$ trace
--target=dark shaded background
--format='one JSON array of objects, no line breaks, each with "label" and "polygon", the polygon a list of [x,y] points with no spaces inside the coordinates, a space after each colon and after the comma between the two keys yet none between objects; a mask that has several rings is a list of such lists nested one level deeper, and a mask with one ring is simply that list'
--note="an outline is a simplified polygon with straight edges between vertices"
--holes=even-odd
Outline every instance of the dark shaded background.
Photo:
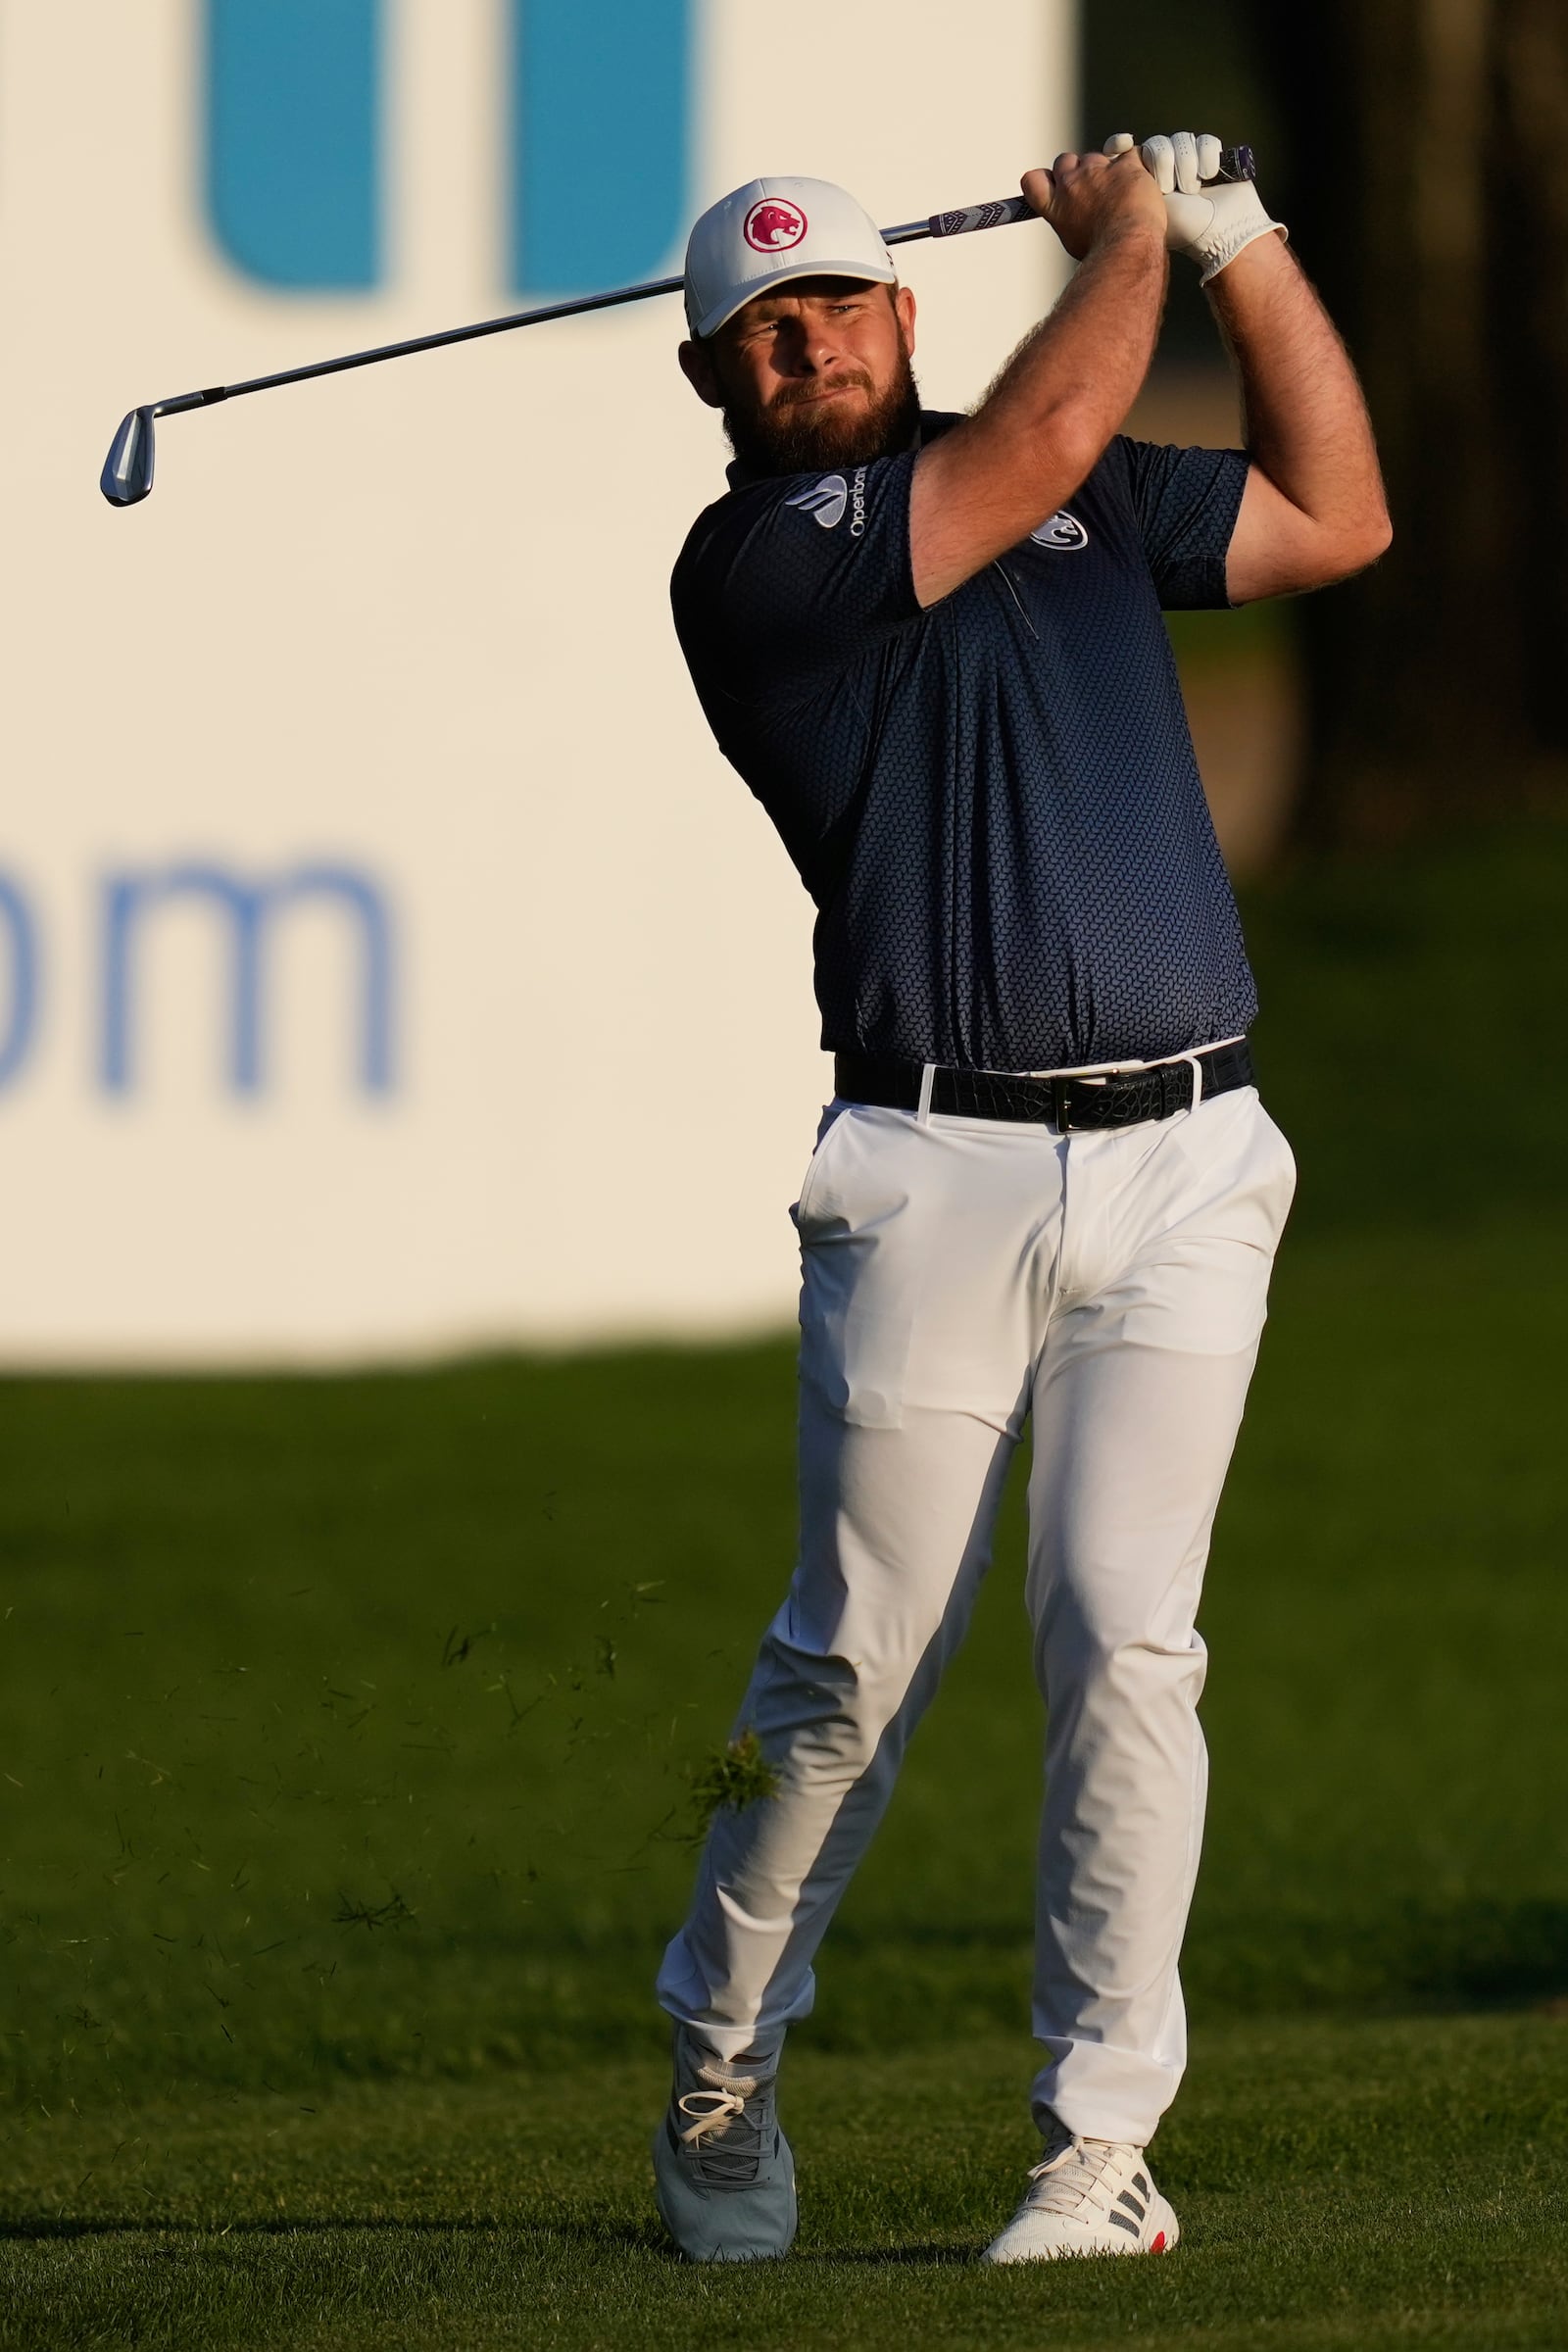
[{"label": "dark shaded background", "polygon": [[[1143,0],[1085,10],[1085,137],[1188,125],[1252,141],[1269,205],[1289,221],[1298,254],[1325,295],[1363,375],[1387,472],[1396,544],[1384,564],[1335,595],[1308,600],[1293,613],[1302,708],[1292,792],[1295,835],[1325,846],[1403,840],[1432,827],[1562,807],[1568,778],[1568,703],[1562,687],[1568,626],[1568,8],[1553,0],[1326,0],[1307,12],[1209,0],[1176,14]],[[1200,362],[1214,340],[1189,273],[1175,273],[1165,365]]]},{"label": "dark shaded background", "polygon": [[[1178,12],[1151,0],[1121,0],[1111,7],[1091,2],[1083,11],[1081,137],[1086,147],[1097,146],[1112,131],[1131,130],[1137,138],[1178,127],[1215,130],[1227,143],[1250,143],[1255,148],[1264,189],[1277,191],[1290,171],[1285,130],[1255,21],[1261,13],[1247,0],[1200,0]],[[1212,363],[1217,338],[1207,308],[1192,270],[1174,271],[1163,346],[1167,363]]]}]

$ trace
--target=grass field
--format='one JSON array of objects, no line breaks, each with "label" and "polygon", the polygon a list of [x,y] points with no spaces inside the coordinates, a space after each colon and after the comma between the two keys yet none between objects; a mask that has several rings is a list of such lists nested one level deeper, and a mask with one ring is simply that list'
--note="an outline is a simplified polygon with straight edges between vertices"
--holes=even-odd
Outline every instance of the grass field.
[{"label": "grass field", "polygon": [[1251,906],[1266,1093],[1297,1145],[1303,1183],[1204,1603],[1214,1803],[1187,1967],[1196,2063],[1155,2155],[1188,2235],[1170,2261],[989,2278],[964,2261],[1008,2208],[1026,2162],[1028,1893],[1041,1729],[1022,1636],[1017,1497],[977,1623],[826,1952],[818,2016],[795,2037],[788,2115],[806,2180],[801,2256],[769,2276],[683,2273],[651,2228],[644,2139],[662,2096],[662,2034],[646,1987],[692,1870],[692,1777],[724,1736],[757,1632],[790,1568],[792,1362],[787,1345],[456,1368],[344,1381],[5,1382],[0,1406],[0,1557],[4,1564],[0,1908],[10,2098],[0,2188],[0,2344],[846,2344],[1235,2346],[1558,2345],[1568,2338],[1568,1944],[1561,1341],[1568,1297],[1560,1029],[1568,832],[1549,827],[1282,882]]}]

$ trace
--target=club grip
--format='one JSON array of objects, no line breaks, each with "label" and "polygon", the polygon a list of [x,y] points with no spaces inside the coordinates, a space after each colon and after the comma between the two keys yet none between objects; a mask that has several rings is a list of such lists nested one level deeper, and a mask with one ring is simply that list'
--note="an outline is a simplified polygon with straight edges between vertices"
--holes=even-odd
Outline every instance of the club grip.
[{"label": "club grip", "polygon": [[[932,238],[944,238],[1020,221],[1037,217],[1022,195],[928,217],[927,231]],[[1243,144],[1221,150],[1219,172],[1205,186],[1255,179],[1255,160],[1251,146]]]}]

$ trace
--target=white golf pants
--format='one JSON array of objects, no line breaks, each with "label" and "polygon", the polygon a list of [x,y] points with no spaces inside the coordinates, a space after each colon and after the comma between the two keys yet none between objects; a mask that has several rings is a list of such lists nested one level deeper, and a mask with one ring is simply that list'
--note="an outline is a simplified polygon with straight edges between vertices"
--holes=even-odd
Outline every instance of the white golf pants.
[{"label": "white golf pants", "polygon": [[1048,1725],[1038,1881],[1034,2028],[1048,2054],[1034,2104],[1079,2133],[1144,2144],[1176,2091],[1186,2057],[1178,1958],[1198,1865],[1207,1771],[1197,1711],[1206,1658],[1195,1622],[1209,1537],[1262,1327],[1272,1258],[1295,1187],[1290,1150],[1250,1087],[1156,1123],[1090,1133],[836,1103],[829,1108],[795,1212],[803,1252],[800,1451],[801,1554],[786,1600],[766,1633],[736,1729],[755,1728],[779,1779],[773,1797],[714,1819],[688,1922],[666,1951],[658,1990],[663,2007],[726,2058],[764,2043],[811,2008],[815,1947],[888,1802],[906,1742],[959,1642],[984,1569],[1008,1459],[1032,1414],[1027,1603]]}]

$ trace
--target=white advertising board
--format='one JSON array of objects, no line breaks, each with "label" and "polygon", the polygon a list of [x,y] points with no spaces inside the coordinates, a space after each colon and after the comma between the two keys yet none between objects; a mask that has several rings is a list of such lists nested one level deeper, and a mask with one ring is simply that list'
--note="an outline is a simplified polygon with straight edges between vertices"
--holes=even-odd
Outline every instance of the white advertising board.
[{"label": "white advertising board", "polygon": [[[8,0],[0,9],[0,368],[6,466],[0,851],[0,1360],[15,1367],[328,1362],[501,1345],[722,1332],[788,1320],[796,1266],[787,1214],[827,1083],[809,979],[810,906],[765,818],[709,740],[669,625],[666,576],[692,516],[722,488],[722,436],[676,372],[679,305],[668,299],[166,420],[153,498],[117,514],[96,483],[115,422],[133,404],[677,268],[689,219],[731,184],[771,170],[839,178],[887,222],[1004,194],[1072,134],[1073,62],[1067,0],[1002,0],[960,16],[928,0]],[[968,405],[1060,281],[1049,231],[1026,226],[909,251],[923,392],[933,405]]]}]

